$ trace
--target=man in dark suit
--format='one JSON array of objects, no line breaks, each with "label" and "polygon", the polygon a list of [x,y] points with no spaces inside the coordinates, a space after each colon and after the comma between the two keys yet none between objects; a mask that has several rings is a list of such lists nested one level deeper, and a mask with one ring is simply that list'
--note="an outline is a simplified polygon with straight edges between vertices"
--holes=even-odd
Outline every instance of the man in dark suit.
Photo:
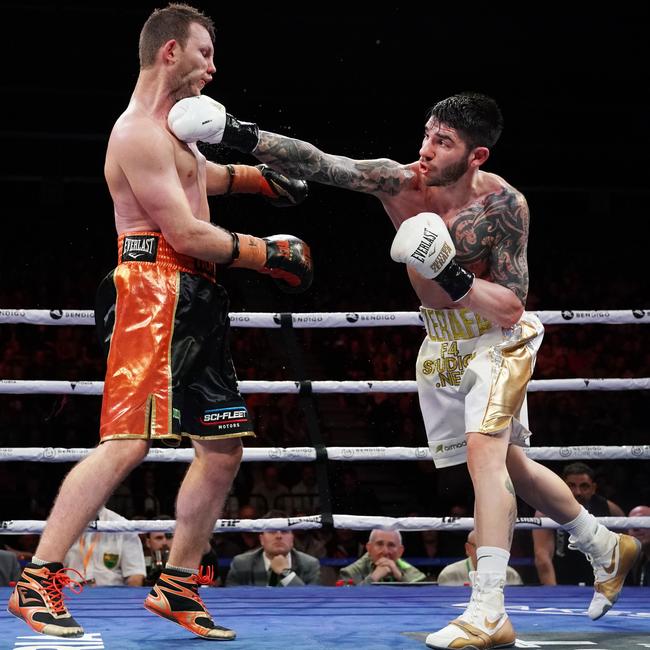
[{"label": "man in dark suit", "polygon": [[[302,586],[312,584],[320,584],[320,563],[316,558],[294,549],[294,534],[288,530],[267,530],[259,534],[261,548],[240,554],[233,558],[226,581],[226,586],[240,586],[244,585],[259,586]],[[287,518],[286,513],[279,511],[271,511],[263,518]]]}]

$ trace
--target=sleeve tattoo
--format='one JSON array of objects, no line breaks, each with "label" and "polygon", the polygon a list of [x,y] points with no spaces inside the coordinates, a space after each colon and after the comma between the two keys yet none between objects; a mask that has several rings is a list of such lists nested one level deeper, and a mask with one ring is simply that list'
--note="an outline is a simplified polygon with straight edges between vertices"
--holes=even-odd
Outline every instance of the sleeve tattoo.
[{"label": "sleeve tattoo", "polygon": [[390,159],[358,160],[325,153],[309,143],[268,132],[260,131],[260,139],[254,154],[259,160],[292,177],[326,184],[341,188],[367,193],[384,193],[394,195],[411,184],[415,174],[406,167]]},{"label": "sleeve tattoo", "polygon": [[491,263],[491,274],[493,281],[512,290],[524,305],[528,294],[529,274],[527,260],[527,247],[529,227],[529,210],[525,198],[520,194],[511,190],[505,190],[493,198],[487,209],[486,218],[493,230],[494,240]]},{"label": "sleeve tattoo", "polygon": [[529,225],[529,212],[524,196],[510,188],[505,188],[500,192],[493,195],[484,203],[474,205],[460,212],[450,228],[455,245],[459,262],[470,267],[474,264],[481,266],[487,263],[492,281],[508,288],[525,304],[528,288],[528,268],[526,255]]}]

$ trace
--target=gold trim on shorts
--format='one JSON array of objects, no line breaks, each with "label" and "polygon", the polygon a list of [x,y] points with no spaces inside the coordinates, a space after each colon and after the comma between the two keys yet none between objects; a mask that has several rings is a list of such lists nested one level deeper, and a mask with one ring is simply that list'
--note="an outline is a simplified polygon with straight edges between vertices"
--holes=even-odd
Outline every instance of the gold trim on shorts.
[{"label": "gold trim on shorts", "polygon": [[525,399],[527,386],[533,372],[533,356],[528,347],[528,343],[536,338],[539,334],[535,328],[526,321],[522,321],[512,328],[520,331],[514,341],[510,338],[495,346],[490,350],[491,362],[493,366],[490,393],[479,433],[488,434],[494,434],[503,430],[509,426],[512,419],[520,410]]},{"label": "gold trim on shorts", "polygon": [[117,439],[138,439],[154,441],[154,440],[173,439],[180,442],[183,437],[198,440],[215,440],[242,437],[257,437],[253,431],[246,431],[237,433],[214,436],[204,436],[183,432],[180,434],[161,434],[154,437],[146,434],[113,434],[105,437],[100,440],[100,444],[108,440]]}]

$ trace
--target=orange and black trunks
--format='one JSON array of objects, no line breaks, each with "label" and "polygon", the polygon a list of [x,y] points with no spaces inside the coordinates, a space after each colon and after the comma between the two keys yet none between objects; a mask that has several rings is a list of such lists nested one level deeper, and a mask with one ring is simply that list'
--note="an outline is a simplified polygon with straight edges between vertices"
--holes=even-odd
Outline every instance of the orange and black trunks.
[{"label": "orange and black trunks", "polygon": [[107,365],[100,424],[100,441],[126,438],[161,439],[173,446],[179,445],[182,436],[206,440],[254,435],[245,403],[237,388],[237,380],[229,345],[229,302],[225,289],[216,283],[215,265],[176,253],[159,233],[153,232],[125,233],[118,238],[118,266],[105,277],[98,290],[95,317],[99,335],[107,353]]}]

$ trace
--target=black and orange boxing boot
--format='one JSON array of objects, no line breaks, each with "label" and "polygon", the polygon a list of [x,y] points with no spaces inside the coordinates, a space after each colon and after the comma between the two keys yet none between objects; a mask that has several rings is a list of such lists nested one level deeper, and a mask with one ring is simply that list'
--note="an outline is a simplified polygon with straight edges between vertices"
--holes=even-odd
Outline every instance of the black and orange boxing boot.
[{"label": "black and orange boxing boot", "polygon": [[62,588],[67,586],[75,593],[80,593],[83,588],[81,584],[68,576],[65,571],[77,573],[83,582],[83,577],[76,570],[64,568],[61,563],[51,563],[40,565],[29,563],[25,567],[10,597],[7,610],[13,615],[24,620],[35,632],[58,637],[75,638],[84,636],[83,629],[68,612],[64,602]]},{"label": "black and orange boxing boot", "polygon": [[199,586],[209,584],[213,581],[214,573],[210,567],[204,575],[201,571],[197,575],[173,569],[165,568],[143,604],[151,612],[178,624],[195,634],[205,639],[222,641],[235,639],[236,633],[232,630],[215,624],[198,593]]}]

